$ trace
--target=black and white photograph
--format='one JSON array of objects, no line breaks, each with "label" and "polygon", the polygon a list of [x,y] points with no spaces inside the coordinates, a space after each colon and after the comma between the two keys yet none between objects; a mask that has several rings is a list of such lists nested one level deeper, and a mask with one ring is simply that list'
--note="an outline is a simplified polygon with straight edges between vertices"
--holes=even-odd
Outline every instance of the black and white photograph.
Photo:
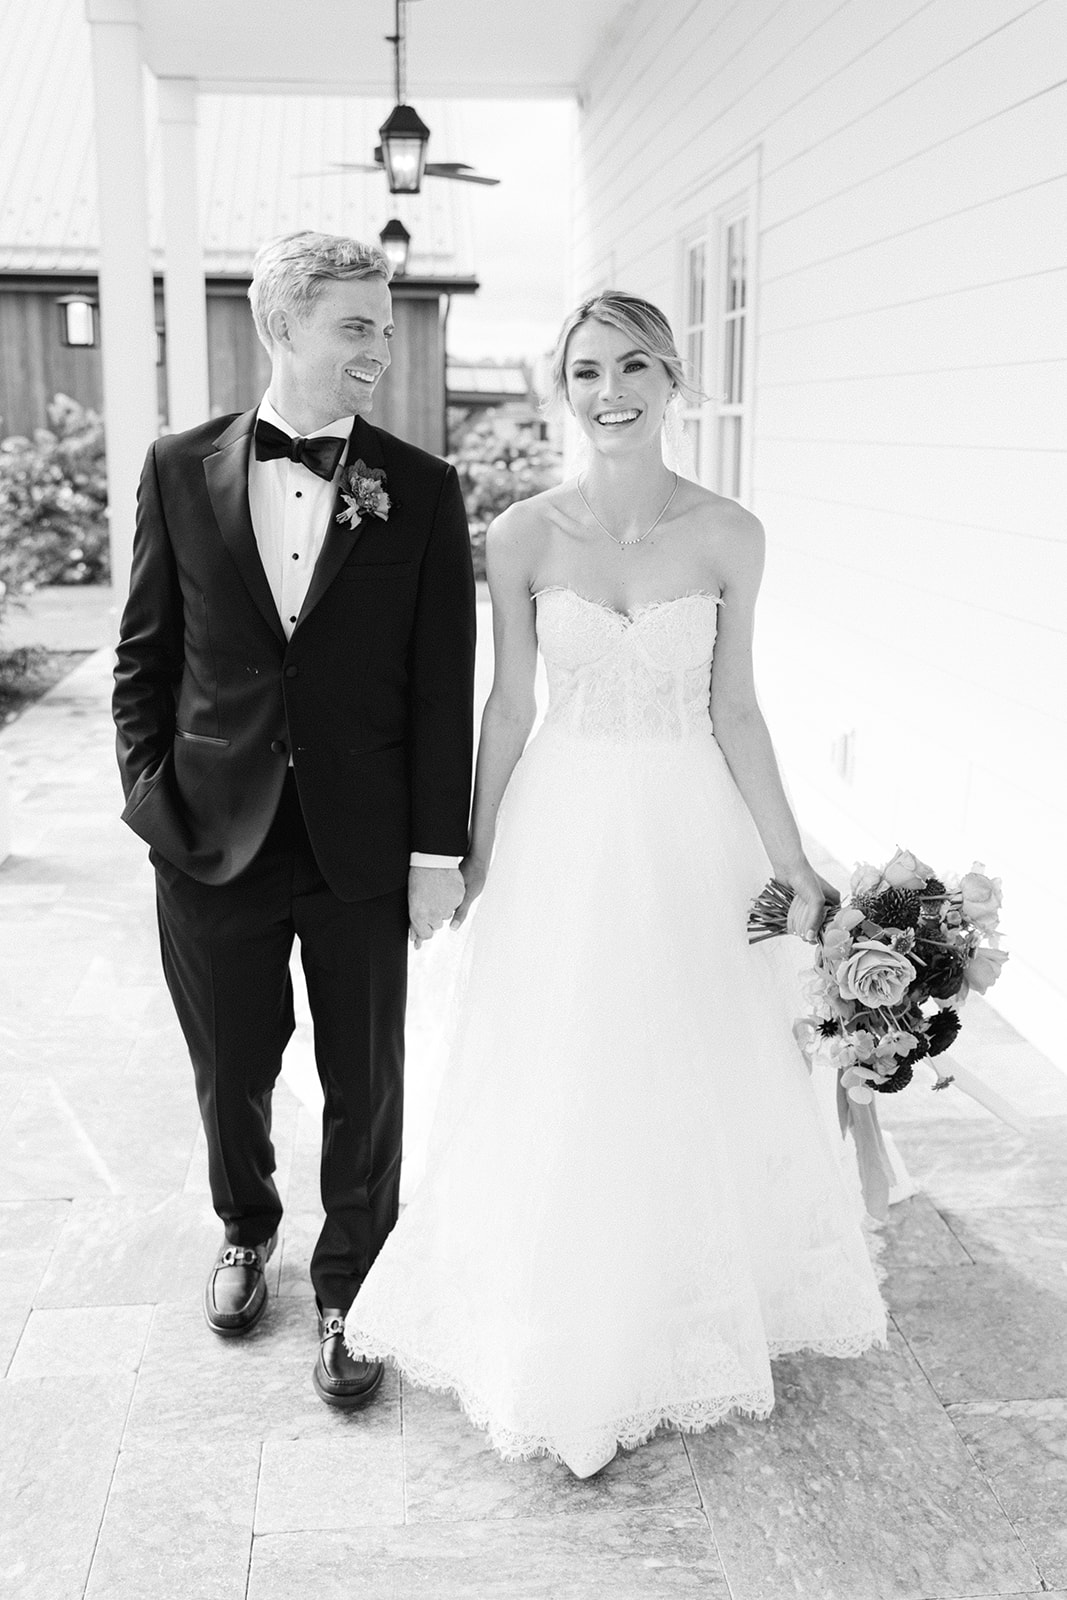
[{"label": "black and white photograph", "polygon": [[1067,812],[1067,0],[0,0],[0,1595],[41,1600],[1067,1600],[1067,962],[1057,953]]}]

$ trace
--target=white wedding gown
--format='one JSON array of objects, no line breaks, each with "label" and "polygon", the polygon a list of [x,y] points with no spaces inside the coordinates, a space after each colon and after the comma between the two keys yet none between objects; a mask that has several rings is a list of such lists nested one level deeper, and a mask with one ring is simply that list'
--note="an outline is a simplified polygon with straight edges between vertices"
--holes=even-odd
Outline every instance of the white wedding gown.
[{"label": "white wedding gown", "polygon": [[850,1357],[885,1339],[885,1313],[853,1194],[790,1029],[799,1008],[796,940],[747,944],[747,907],[770,873],[757,833],[712,733],[708,700],[718,601],[699,592],[622,615],[567,588],[546,589],[537,596],[537,633],[549,676],[550,708],[506,789],[489,881],[472,917],[452,1017],[449,1057],[423,1178],[350,1310],[345,1334],[354,1354],[391,1359],[417,1384],[449,1390],[504,1457],[550,1453],[583,1475],[664,1424],[701,1430],[735,1409],[765,1417],[774,1403],[769,1357],[803,1349]]}]

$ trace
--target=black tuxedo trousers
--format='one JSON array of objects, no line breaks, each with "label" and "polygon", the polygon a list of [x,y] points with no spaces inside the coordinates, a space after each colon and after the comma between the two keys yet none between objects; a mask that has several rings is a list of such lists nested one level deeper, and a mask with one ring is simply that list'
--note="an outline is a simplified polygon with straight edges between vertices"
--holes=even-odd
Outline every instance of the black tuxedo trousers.
[{"label": "black tuxedo trousers", "polygon": [[271,1136],[271,1096],[295,1022],[289,959],[297,938],[314,1024],[315,1059],[324,1094],[320,1186],[325,1222],[312,1255],[311,1278],[320,1305],[347,1309],[397,1217],[401,1153],[408,913],[405,889],[357,902],[343,902],[329,888],[314,856],[291,771],[273,822],[257,857],[240,877],[224,885],[204,885],[155,853],[159,929],[165,976],[190,1053],[206,1139],[212,1197],[230,1244],[263,1244],[277,1229],[282,1216]]}]

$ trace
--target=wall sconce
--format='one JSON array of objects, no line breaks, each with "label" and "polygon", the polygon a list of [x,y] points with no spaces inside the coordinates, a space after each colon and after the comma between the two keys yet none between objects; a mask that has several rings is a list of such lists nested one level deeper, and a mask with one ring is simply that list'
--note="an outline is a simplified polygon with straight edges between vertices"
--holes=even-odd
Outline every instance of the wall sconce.
[{"label": "wall sconce", "polygon": [[81,348],[95,347],[97,343],[97,303],[85,295],[75,294],[59,297],[56,302],[60,317],[60,339],[64,347]]}]

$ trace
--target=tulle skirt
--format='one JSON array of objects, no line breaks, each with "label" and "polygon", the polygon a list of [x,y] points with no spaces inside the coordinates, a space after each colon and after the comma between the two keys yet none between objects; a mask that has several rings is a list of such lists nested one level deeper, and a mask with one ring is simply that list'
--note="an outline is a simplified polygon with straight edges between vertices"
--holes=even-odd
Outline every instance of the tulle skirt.
[{"label": "tulle skirt", "polygon": [[858,1208],[790,1028],[801,1007],[797,978],[803,954],[796,940],[747,944],[746,909],[769,872],[754,826],[710,730],[684,741],[625,744],[582,738],[547,723],[528,747],[506,792],[488,884],[472,916],[451,1011],[448,1060],[422,1181],[359,1292],[346,1326],[353,1353],[394,1361],[413,1382],[450,1391],[504,1457],[549,1453],[580,1470],[667,1424],[699,1430],[734,1409],[765,1416],[774,1404],[770,1357],[803,1349],[850,1357],[885,1339],[885,1315]]}]

